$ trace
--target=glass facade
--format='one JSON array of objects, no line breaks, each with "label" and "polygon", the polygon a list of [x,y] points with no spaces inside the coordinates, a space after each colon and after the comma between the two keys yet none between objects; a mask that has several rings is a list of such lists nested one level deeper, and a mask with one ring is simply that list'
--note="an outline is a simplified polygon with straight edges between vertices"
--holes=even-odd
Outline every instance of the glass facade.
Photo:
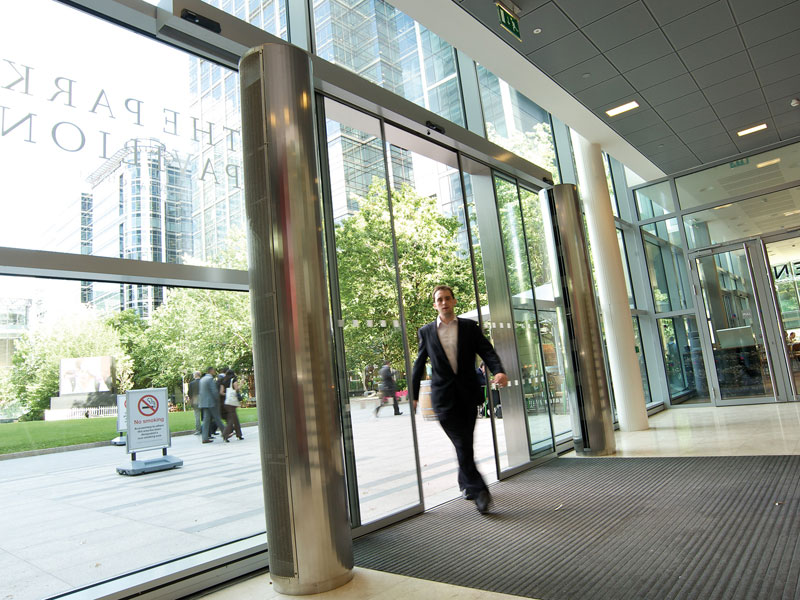
[{"label": "glass facade", "polygon": [[478,80],[487,138],[502,147],[553,173],[555,183],[559,183],[555,148],[549,114],[532,101],[481,65],[477,65]]},{"label": "glass facade", "polygon": [[454,123],[464,126],[464,111],[457,71],[455,49],[449,44],[423,26],[383,0],[313,0],[313,15],[316,49],[317,55],[354,73]]},{"label": "glass facade", "polygon": [[681,208],[686,209],[723,202],[730,199],[745,195],[754,195],[768,189],[800,178],[800,144],[796,143],[762,153],[739,159],[675,179],[675,183]]},{"label": "glass facade", "polygon": [[654,304],[656,312],[666,312],[683,309],[691,306],[691,301],[688,292],[688,279],[685,254],[680,240],[677,219],[670,219],[644,225],[641,229]]},{"label": "glass facade", "polygon": [[675,204],[673,199],[669,180],[654,185],[637,189],[635,193],[639,215],[642,220],[656,217],[671,213],[675,211]]},{"label": "glass facade", "polygon": [[[136,33],[136,22],[127,29],[85,13],[57,1],[33,0],[3,9],[12,26],[0,42],[6,58],[0,66],[0,144],[4,158],[3,196],[20,215],[0,236],[0,246],[70,254],[80,268],[60,279],[40,257],[35,278],[7,278],[0,301],[0,419],[20,421],[0,424],[0,454],[107,440],[116,436],[116,396],[132,389],[165,388],[172,436],[169,452],[185,461],[182,469],[141,478],[121,478],[114,469],[128,460],[124,450],[106,445],[75,456],[68,469],[49,468],[48,455],[4,461],[1,525],[9,542],[37,556],[11,577],[10,590],[49,596],[214,549],[224,553],[233,543],[263,544],[265,523],[261,489],[249,301],[242,273],[247,267],[238,73],[225,66]],[[434,285],[445,281],[454,288],[461,317],[478,321],[501,353],[512,385],[501,391],[488,384],[475,435],[476,459],[486,481],[572,441],[570,406],[575,390],[548,200],[531,181],[418,137],[375,116],[328,98],[319,102],[325,223],[350,514],[354,527],[378,524],[454,497],[458,492],[448,440],[423,404],[408,403],[408,371],[416,351],[416,330],[435,316],[429,295]],[[383,0],[315,0],[308,5],[316,54],[452,122],[466,124],[455,48]],[[560,174],[550,114],[478,64],[479,98],[489,139],[553,173]],[[201,446],[188,393],[194,370],[232,368],[241,384],[243,440]],[[214,0],[210,5],[288,41],[294,3],[280,0]],[[605,157],[613,208],[631,200]],[[637,352],[649,332],[634,318]],[[651,399],[646,362],[639,352],[646,401]],[[73,44],[64,32],[81,31],[87,43]],[[394,396],[386,395],[384,371],[394,383]],[[105,272],[96,272],[95,258],[109,259]],[[60,27],[42,29],[40,14]],[[63,52],[44,51],[55,43]],[[197,40],[200,54],[209,42]]]}]

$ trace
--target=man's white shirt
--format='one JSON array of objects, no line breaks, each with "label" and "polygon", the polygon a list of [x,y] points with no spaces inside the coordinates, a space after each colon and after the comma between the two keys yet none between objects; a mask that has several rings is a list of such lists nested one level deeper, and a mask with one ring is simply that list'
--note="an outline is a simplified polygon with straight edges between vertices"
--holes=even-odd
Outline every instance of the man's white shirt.
[{"label": "man's white shirt", "polygon": [[457,356],[458,334],[458,317],[454,318],[450,323],[445,323],[439,315],[436,322],[438,336],[450,364],[454,373],[457,373]]}]

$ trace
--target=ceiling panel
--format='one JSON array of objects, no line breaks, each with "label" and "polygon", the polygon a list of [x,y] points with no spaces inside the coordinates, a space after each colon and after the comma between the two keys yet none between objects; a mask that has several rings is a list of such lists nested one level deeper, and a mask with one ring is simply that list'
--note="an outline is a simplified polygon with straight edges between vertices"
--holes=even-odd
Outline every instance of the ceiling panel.
[{"label": "ceiling panel", "polygon": [[[766,108],[762,91],[760,89],[756,89],[737,96],[714,104],[713,107],[717,115],[721,118],[727,117],[751,109],[761,109]],[[768,110],[764,113],[768,113]]]},{"label": "ceiling panel", "polygon": [[598,55],[590,59],[563,71],[553,77],[557,83],[573,94],[619,75],[617,70],[603,55]]},{"label": "ceiling panel", "polygon": [[715,135],[723,134],[729,138],[729,137],[725,129],[718,120],[715,120],[682,132],[679,134],[686,144],[692,147],[692,142],[696,142]]},{"label": "ceiling panel", "polygon": [[[709,87],[705,87],[703,92],[706,97],[713,105],[723,101],[740,95],[745,92],[753,90],[759,90],[759,83],[753,71],[747,73]],[[764,96],[760,96],[762,100]]]},{"label": "ceiling panel", "polygon": [[747,22],[743,23],[739,27],[745,42],[749,46],[755,46],[794,31],[800,21],[800,3],[794,2],[785,6],[762,15]]},{"label": "ceiling panel", "polygon": [[[523,55],[665,172],[672,173],[711,161],[724,159],[780,141],[796,140],[800,133],[800,108],[790,107],[791,98],[800,98],[800,0],[505,0],[520,7],[522,44],[499,30],[493,0],[453,0]],[[635,99],[641,107],[610,119],[604,110]],[[737,131],[765,122],[768,129],[739,138]],[[532,32],[537,26],[543,30],[536,36]]]},{"label": "ceiling panel", "polygon": [[601,53],[596,48],[580,31],[576,31],[534,52],[527,55],[530,60],[547,74],[554,75],[566,69]]},{"label": "ceiling panel", "polygon": [[606,57],[622,72],[634,69],[673,52],[673,49],[661,30],[654,30],[613,49],[605,53]]},{"label": "ceiling panel", "polygon": [[709,106],[709,103],[701,91],[688,94],[677,99],[655,106],[654,109],[665,119],[671,119]]},{"label": "ceiling panel", "polygon": [[676,53],[671,53],[638,67],[623,73],[624,77],[637,89],[645,89],[653,86],[667,79],[671,79],[688,71]]},{"label": "ceiling panel", "polygon": [[738,22],[743,23],[752,19],[790,3],[795,0],[729,0],[729,4]]},{"label": "ceiling panel", "polygon": [[737,28],[731,28],[679,50],[678,53],[684,61],[687,67],[691,70],[707,65],[742,51],[745,47]]},{"label": "ceiling panel", "polygon": [[800,47],[800,30],[796,30],[754,47],[748,49],[750,56],[755,67],[759,68],[787,57],[795,55]]},{"label": "ceiling panel", "polygon": [[724,58],[711,64],[693,70],[692,74],[696,82],[703,87],[709,87],[745,73],[752,72],[753,68],[749,56],[746,51],[742,51]]},{"label": "ceiling panel", "polygon": [[716,0],[644,0],[644,2],[661,26],[676,20],[677,20],[706,6],[714,2]]},{"label": "ceiling panel", "polygon": [[636,1],[637,0],[603,0],[601,3],[596,0],[561,0],[559,3],[560,7],[579,27],[583,27],[608,15]]},{"label": "ceiling panel", "polygon": [[543,5],[548,3],[549,0],[516,0],[516,5],[521,9],[520,15],[523,16],[528,13],[538,8]]},{"label": "ceiling panel", "polygon": [[[519,48],[523,54],[528,54],[537,49],[545,46],[577,30],[576,26],[552,2],[548,3],[524,16],[520,20],[520,30],[522,37]],[[542,31],[538,34],[533,33],[537,29]]]},{"label": "ceiling panel", "polygon": [[583,31],[592,42],[602,51],[606,51],[621,45],[658,28],[657,24],[642,2],[636,2],[584,27]]},{"label": "ceiling panel", "polygon": [[656,106],[692,93],[698,90],[697,84],[689,74],[685,74],[663,82],[657,85],[642,91],[641,94],[651,105]]},{"label": "ceiling panel", "polygon": [[734,20],[726,0],[719,1],[665,25],[663,29],[668,38],[677,50],[702,41],[735,25]]},{"label": "ceiling panel", "polygon": [[[800,65],[800,53],[799,53],[773,63],[764,66],[758,69],[758,77],[762,85],[768,85],[796,75],[798,72],[798,65]],[[800,52],[800,47],[796,48]]]},{"label": "ceiling panel", "polygon": [[622,76],[617,76],[613,78],[574,94],[587,107],[593,109],[605,106],[623,98],[629,97],[634,93],[634,89]]},{"label": "ceiling panel", "polygon": [[668,123],[674,130],[679,133],[711,122],[718,121],[718,117],[710,107],[707,107],[669,120]]},{"label": "ceiling panel", "polygon": [[644,110],[638,110],[627,116],[622,116],[611,119],[606,116],[605,120],[613,129],[623,136],[655,125],[664,123],[663,119],[652,109],[646,109]]}]

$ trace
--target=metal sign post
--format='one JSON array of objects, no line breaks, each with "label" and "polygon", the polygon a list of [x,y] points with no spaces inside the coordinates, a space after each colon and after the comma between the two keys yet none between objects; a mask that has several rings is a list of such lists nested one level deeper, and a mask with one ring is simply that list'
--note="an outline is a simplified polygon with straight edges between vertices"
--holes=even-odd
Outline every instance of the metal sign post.
[{"label": "metal sign post", "polygon": [[[126,429],[126,450],[131,456],[131,465],[117,467],[117,473],[125,475],[134,475],[182,467],[183,461],[176,457],[167,455],[167,448],[171,446],[171,441],[168,420],[167,388],[155,388],[154,389],[130,390],[125,396]],[[162,456],[148,459],[137,460],[136,455],[137,451],[156,450],[162,449]]]}]

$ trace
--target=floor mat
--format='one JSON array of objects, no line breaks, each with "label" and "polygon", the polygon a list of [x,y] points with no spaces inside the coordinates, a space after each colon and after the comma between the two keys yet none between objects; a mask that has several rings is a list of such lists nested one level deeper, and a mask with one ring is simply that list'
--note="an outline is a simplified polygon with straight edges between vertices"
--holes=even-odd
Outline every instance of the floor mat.
[{"label": "floor mat", "polygon": [[545,600],[696,599],[792,599],[800,597],[800,456],[760,456],[752,457],[634,458],[560,458],[491,486],[494,501],[491,515],[481,516],[470,501],[458,499],[354,541],[355,562],[358,566],[451,584]]}]

